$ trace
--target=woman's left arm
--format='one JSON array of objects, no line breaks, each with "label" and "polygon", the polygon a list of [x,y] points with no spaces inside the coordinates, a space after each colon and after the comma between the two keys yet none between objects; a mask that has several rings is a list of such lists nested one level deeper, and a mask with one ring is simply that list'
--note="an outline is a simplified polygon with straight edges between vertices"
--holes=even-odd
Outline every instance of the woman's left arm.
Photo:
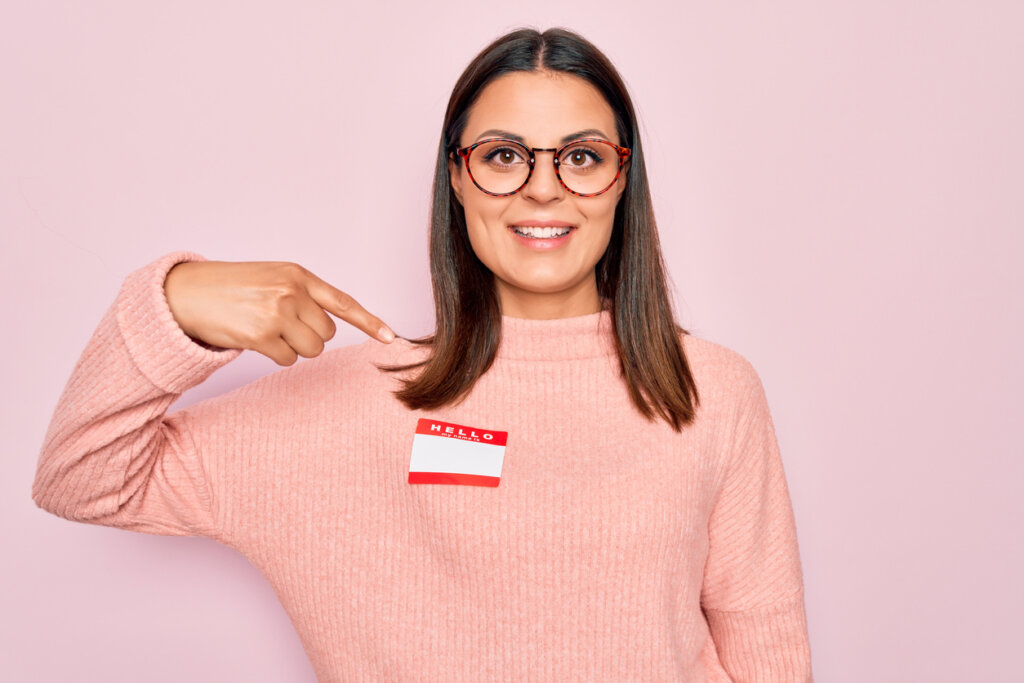
[{"label": "woman's left arm", "polygon": [[774,430],[763,386],[754,368],[744,359],[732,433],[730,459],[720,493],[709,520],[709,549],[700,599],[720,661],[734,681],[812,682],[809,643],[804,604],[803,580],[793,511]]}]

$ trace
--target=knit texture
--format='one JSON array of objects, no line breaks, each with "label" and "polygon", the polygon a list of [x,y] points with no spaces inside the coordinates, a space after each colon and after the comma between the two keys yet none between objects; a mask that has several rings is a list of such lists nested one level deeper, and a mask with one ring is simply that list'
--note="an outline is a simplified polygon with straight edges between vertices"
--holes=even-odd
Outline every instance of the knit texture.
[{"label": "knit texture", "polygon": [[[412,412],[393,396],[399,379],[374,365],[412,362],[429,352],[402,339],[388,345],[373,340],[329,351],[218,397],[166,415],[171,402],[240,352],[207,348],[188,339],[171,317],[162,287],[172,265],[201,256],[177,251],[131,274],[80,358],[57,407],[40,456],[32,496],[39,507],[67,519],[157,534],[207,536],[240,551],[267,577],[296,628],[319,680],[462,681],[812,681],[801,571],[792,507],[763,386],[751,364],[733,350],[686,334],[682,341],[702,399],[695,422],[677,434],[663,421],[647,421],[631,402],[618,368],[609,312],[555,320],[502,319],[502,342],[494,364],[460,405]],[[421,417],[509,433],[498,487],[407,483],[414,432]]]}]

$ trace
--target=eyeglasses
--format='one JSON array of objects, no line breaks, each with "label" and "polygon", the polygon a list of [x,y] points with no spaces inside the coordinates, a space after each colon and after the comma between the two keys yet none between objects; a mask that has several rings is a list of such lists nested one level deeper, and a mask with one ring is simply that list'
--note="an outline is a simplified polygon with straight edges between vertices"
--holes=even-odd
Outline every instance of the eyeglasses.
[{"label": "eyeglasses", "polygon": [[470,178],[481,191],[493,196],[507,196],[515,194],[526,186],[535,168],[535,152],[552,152],[556,176],[563,187],[575,196],[588,197],[600,195],[612,187],[620,175],[625,162],[630,158],[631,150],[598,138],[586,138],[572,141],[559,148],[530,148],[514,140],[502,138],[489,138],[454,151],[465,161]]}]

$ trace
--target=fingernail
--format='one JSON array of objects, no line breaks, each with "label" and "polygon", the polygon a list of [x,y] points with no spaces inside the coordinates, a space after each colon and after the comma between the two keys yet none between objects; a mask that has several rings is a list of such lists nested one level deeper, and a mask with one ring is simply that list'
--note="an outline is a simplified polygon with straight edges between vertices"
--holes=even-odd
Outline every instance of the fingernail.
[{"label": "fingernail", "polygon": [[392,342],[395,338],[395,333],[386,326],[382,326],[378,331],[378,337],[387,342]]}]

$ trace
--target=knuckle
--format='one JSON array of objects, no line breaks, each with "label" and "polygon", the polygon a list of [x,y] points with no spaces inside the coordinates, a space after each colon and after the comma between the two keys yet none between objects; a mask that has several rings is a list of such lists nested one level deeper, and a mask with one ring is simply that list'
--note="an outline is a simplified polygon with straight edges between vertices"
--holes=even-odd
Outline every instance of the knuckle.
[{"label": "knuckle", "polygon": [[304,290],[304,288],[297,279],[287,278],[281,280],[275,284],[275,292],[278,299],[296,299]]},{"label": "knuckle", "polygon": [[293,262],[277,262],[275,265],[278,270],[283,274],[293,277],[297,277],[306,273],[306,271],[300,264]]},{"label": "knuckle", "polygon": [[336,301],[339,311],[343,313],[351,313],[356,307],[355,300],[350,296],[344,293],[339,293],[336,298]]},{"label": "knuckle", "polygon": [[272,265],[272,276],[270,279],[270,286],[272,290],[282,295],[293,295],[305,289],[302,283],[308,273],[303,267],[297,264],[289,262],[279,262]]},{"label": "knuckle", "polygon": [[323,351],[324,347],[324,343],[318,339],[317,341],[311,342],[310,347],[305,351],[307,352],[303,355],[308,358],[312,358],[317,356]]}]

